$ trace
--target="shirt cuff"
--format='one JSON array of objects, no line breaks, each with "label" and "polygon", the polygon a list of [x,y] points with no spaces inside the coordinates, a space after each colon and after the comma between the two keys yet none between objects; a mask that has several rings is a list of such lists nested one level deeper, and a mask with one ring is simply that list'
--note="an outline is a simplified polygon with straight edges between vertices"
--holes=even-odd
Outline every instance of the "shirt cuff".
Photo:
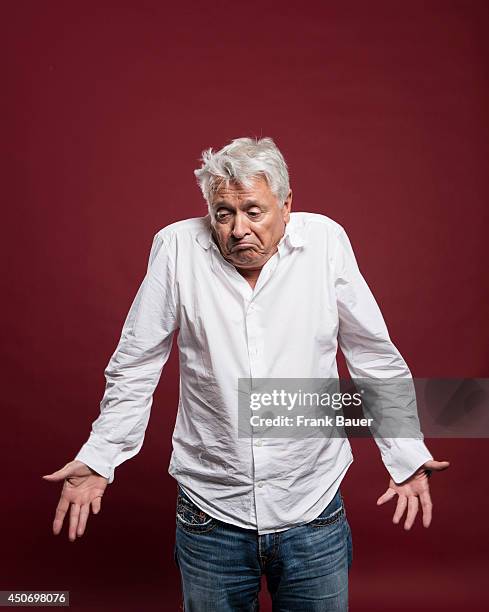
[{"label": "shirt cuff", "polygon": [[89,467],[102,476],[108,479],[108,484],[112,483],[114,479],[114,475],[113,458],[108,456],[108,452],[110,445],[104,440],[100,440],[97,435],[92,433],[87,441],[82,447],[74,459],[84,463]]},{"label": "shirt cuff", "polygon": [[400,484],[414,474],[426,461],[433,460],[433,456],[421,439],[407,438],[393,438],[388,441],[385,446],[378,441],[381,449],[383,463],[396,484]]}]

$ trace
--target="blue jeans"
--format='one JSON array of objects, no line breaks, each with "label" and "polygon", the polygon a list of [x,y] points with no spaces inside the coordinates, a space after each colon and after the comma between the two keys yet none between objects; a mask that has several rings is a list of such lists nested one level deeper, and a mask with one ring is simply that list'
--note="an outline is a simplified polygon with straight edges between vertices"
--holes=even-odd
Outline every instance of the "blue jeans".
[{"label": "blue jeans", "polygon": [[322,513],[310,523],[270,534],[258,535],[257,531],[240,528],[216,519],[201,511],[178,487],[176,526],[175,560],[180,571],[185,612],[253,612],[259,610],[258,598],[261,576],[265,574],[274,612],[344,612],[348,610],[348,573],[352,560],[352,538],[340,490]]}]

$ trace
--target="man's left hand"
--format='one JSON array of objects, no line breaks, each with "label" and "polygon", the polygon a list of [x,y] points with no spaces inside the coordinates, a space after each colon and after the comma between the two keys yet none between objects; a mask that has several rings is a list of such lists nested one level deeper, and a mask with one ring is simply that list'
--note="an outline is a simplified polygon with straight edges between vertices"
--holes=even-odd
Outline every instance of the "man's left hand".
[{"label": "man's left hand", "polygon": [[412,526],[419,509],[419,504],[421,504],[422,510],[422,520],[424,527],[429,527],[432,519],[432,511],[433,505],[431,501],[428,479],[432,471],[442,471],[448,468],[451,464],[447,461],[440,461],[430,460],[425,463],[409,478],[402,483],[397,484],[391,479],[387,490],[377,501],[377,505],[381,505],[390,500],[397,494],[399,497],[393,519],[394,523],[398,525],[407,507],[407,516],[404,525],[404,530],[409,530]]}]

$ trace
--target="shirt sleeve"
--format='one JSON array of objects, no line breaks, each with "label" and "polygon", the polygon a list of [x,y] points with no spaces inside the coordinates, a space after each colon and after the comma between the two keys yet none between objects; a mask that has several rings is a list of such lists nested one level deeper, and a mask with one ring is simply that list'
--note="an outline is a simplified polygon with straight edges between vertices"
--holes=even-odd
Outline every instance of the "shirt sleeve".
[{"label": "shirt sleeve", "polygon": [[142,446],[146,429],[149,419],[154,391],[159,381],[161,373],[171,351],[173,335],[177,327],[174,287],[174,266],[169,247],[170,239],[159,232],[154,238],[149,258],[146,275],[139,288],[125,320],[119,342],[104,372],[106,383],[105,391],[100,404],[100,416],[93,422],[89,438],[75,457],[112,482],[115,468],[138,453]]},{"label": "shirt sleeve", "polygon": [[[338,341],[346,360],[347,366],[352,379],[392,379],[397,378],[412,379],[409,368],[389,336],[387,328],[378,305],[359,269],[347,234],[342,227],[337,237],[335,260],[335,284],[339,321]],[[419,427],[414,386],[411,401],[401,407],[395,406],[391,409],[396,411],[395,419],[405,419],[405,423],[399,423],[399,431],[410,430],[410,438],[373,436],[380,451],[383,463],[394,481],[399,483],[407,479],[422,465],[433,457],[425,445],[423,435]],[[368,409],[375,417],[376,407],[374,402]],[[408,424],[408,428],[402,429],[404,424]]]}]

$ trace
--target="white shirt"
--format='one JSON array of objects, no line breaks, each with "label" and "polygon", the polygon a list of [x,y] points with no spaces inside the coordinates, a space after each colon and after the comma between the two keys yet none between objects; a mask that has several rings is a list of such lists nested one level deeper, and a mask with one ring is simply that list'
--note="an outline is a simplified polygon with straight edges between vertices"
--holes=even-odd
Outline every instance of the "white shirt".
[{"label": "white shirt", "polygon": [[[254,289],[221,254],[211,235],[209,216],[185,220],[166,226],[155,235],[146,274],[124,323],[120,341],[105,370],[107,382],[99,417],[93,422],[90,437],[75,457],[113,482],[115,467],[139,453],[150,415],[152,396],[170,352],[174,332],[179,330],[180,394],[169,472],[198,507],[217,519],[266,534],[309,522],[318,516],[334,496],[353,458],[348,438],[238,438],[237,431],[238,378],[338,378],[336,355],[339,342],[352,377],[411,377],[409,369],[389,337],[381,312],[357,265],[350,243],[344,229],[330,218],[316,213],[293,212],[275,254],[265,263]],[[426,461],[433,458],[421,439],[376,439],[385,466],[396,483],[408,478]]]}]

